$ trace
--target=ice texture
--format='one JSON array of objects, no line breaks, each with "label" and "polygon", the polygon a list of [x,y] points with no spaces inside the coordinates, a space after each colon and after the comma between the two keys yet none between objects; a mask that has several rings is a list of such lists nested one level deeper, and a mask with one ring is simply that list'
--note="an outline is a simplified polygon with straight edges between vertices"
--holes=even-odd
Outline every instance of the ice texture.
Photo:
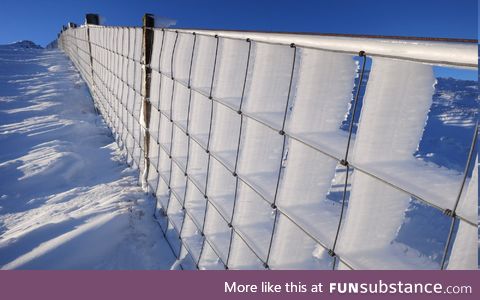
[{"label": "ice texture", "polygon": [[[448,264],[448,269],[478,269],[478,227],[461,220],[460,220],[451,252]],[[473,173],[468,185],[465,195],[459,205],[458,210],[459,212],[463,212],[463,214],[473,220],[473,224],[477,224],[478,212],[478,156],[475,162]]]},{"label": "ice texture", "polygon": [[[396,178],[404,176],[401,170],[409,172],[410,176],[403,180],[410,182],[414,181],[416,168],[410,167],[415,163],[413,155],[419,143],[432,99],[434,80],[431,66],[413,63],[374,58],[362,109],[351,160],[355,166],[387,173]],[[340,240],[336,251],[340,256],[347,257],[354,268],[390,268],[394,269],[432,267],[421,263],[414,258],[401,253],[394,240],[405,217],[404,215],[410,201],[410,196],[368,175],[356,170],[353,176],[349,205],[340,236]],[[418,188],[431,190],[435,189],[435,185],[443,182],[431,182]]]}]

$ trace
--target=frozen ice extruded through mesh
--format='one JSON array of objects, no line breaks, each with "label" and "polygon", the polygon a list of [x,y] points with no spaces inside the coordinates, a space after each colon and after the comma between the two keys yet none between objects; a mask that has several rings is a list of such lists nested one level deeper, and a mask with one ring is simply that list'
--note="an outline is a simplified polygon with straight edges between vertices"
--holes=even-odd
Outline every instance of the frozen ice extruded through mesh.
[{"label": "frozen ice extruded through mesh", "polygon": [[[64,30],[59,39],[59,46],[70,58],[88,85],[96,106],[127,155],[127,162],[142,172],[148,167],[146,182],[149,190],[157,199],[155,215],[182,268],[219,269],[459,269],[477,268],[477,165],[474,146],[478,128],[472,128],[473,141],[464,141],[463,150],[472,147],[469,155],[463,151],[468,164],[463,173],[415,157],[420,141],[428,138],[424,133],[435,87],[432,65],[447,65],[453,67],[476,67],[476,51],[474,45],[444,42],[418,42],[356,38],[267,33],[94,26],[90,25]],[[147,32],[153,34],[150,64],[146,65],[145,37]],[[149,98],[145,93],[145,85],[149,82]],[[145,70],[151,70],[148,81]],[[145,125],[145,113],[150,114]]]}]

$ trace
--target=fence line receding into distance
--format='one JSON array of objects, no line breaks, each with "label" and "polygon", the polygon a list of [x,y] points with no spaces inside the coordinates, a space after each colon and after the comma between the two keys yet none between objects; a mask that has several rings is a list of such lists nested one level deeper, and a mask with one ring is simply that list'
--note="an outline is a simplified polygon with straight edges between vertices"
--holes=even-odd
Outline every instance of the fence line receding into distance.
[{"label": "fence line receding into distance", "polygon": [[435,80],[432,67],[477,68],[477,45],[463,41],[398,39],[271,33],[154,28],[153,15],[145,15],[143,27],[98,26],[98,18],[90,16],[84,26],[68,25],[59,35],[58,45],[70,58],[88,85],[96,106],[127,156],[127,162],[139,169],[142,184],[156,199],[155,216],[181,268],[220,269],[410,269],[477,268],[477,171],[475,159],[478,124],[471,128],[473,138],[465,155],[466,167],[462,173],[415,158],[432,102]]}]

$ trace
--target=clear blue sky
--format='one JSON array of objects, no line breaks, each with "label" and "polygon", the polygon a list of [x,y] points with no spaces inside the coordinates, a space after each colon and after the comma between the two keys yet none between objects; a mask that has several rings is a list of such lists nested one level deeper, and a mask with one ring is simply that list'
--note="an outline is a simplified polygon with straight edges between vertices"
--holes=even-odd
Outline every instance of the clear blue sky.
[{"label": "clear blue sky", "polygon": [[70,21],[82,23],[86,12],[98,12],[104,19],[104,24],[117,25],[140,25],[142,15],[147,12],[177,20],[177,27],[286,31],[391,35],[466,38],[478,38],[478,4],[476,0],[315,0],[178,0],[0,0],[0,19],[2,23],[0,31],[0,44],[26,39],[45,45],[55,38],[62,25]]}]

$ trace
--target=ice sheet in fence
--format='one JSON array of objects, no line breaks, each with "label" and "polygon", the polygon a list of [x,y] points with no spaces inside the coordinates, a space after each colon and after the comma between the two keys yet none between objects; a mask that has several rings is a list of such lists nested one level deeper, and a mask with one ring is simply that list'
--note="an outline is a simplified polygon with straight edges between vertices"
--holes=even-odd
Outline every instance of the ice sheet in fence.
[{"label": "ice sheet in fence", "polygon": [[170,187],[172,191],[175,195],[178,200],[182,203],[182,207],[184,205],[184,201],[186,188],[186,179],[184,175],[184,172],[176,163],[172,164],[172,173],[170,179]]},{"label": "ice sheet in fence", "polygon": [[135,28],[135,49],[134,60],[139,61],[141,61],[142,55],[142,37],[143,33],[142,28]]},{"label": "ice sheet in fence", "polygon": [[139,92],[141,91],[142,77],[142,67],[141,63],[142,55],[142,47],[143,35],[142,28],[135,28],[134,35],[133,35],[135,39],[134,50],[133,58],[134,62],[134,82],[130,83],[135,89],[135,90]]},{"label": "ice sheet in fence", "polygon": [[209,174],[209,178],[207,190],[207,194],[210,201],[212,201],[224,217],[225,219],[230,221],[232,220],[233,206],[235,201],[236,179],[228,169],[223,165],[215,159],[211,159],[210,163]]},{"label": "ice sheet in fence", "polygon": [[329,255],[327,250],[318,244],[301,230],[301,229],[286,217],[280,213],[277,223],[270,256],[269,265],[270,269],[278,269],[282,270],[289,269],[305,270],[312,269],[332,269],[333,265],[333,258]]},{"label": "ice sheet in fence", "polygon": [[[331,249],[335,236],[340,217],[342,194],[338,193],[335,199],[327,198],[332,185],[336,172],[341,172],[345,173],[345,168],[337,169],[337,161],[301,143],[290,139],[289,144],[288,156],[280,189],[280,193],[276,205],[298,224],[317,239],[325,246]],[[277,230],[276,235],[276,239],[282,239],[282,232]],[[343,186],[345,182],[336,182],[337,185]]]},{"label": "ice sheet in fence", "polygon": [[137,41],[137,39],[136,28],[129,28],[129,35],[130,37],[129,42],[129,46],[128,44],[129,50],[128,57],[132,60],[134,60],[136,55],[135,51],[137,50],[137,43],[140,41]]},{"label": "ice sheet in fence", "polygon": [[189,111],[190,97],[190,90],[182,84],[175,84],[172,107],[172,120],[178,125],[185,131],[187,130],[187,123]]},{"label": "ice sheet in fence", "polygon": [[338,158],[342,158],[345,154],[347,141],[347,133],[339,129],[348,112],[353,90],[357,67],[356,63],[351,55],[342,54],[310,49],[298,49],[300,56],[299,62],[298,77],[296,82],[291,115],[287,122],[287,132],[302,140],[307,142]]},{"label": "ice sheet in fence", "polygon": [[176,194],[172,193],[171,192],[167,205],[167,214],[169,218],[169,219],[177,232],[180,233],[185,214],[185,213],[182,209],[181,200],[177,198]]},{"label": "ice sheet in fence", "polygon": [[[150,158],[149,163],[149,167],[147,181],[147,186],[149,187],[149,191],[153,194],[155,194],[156,193],[158,188],[157,185],[158,180],[160,180],[159,173],[157,173],[157,162]],[[152,147],[150,147],[149,151],[152,151]],[[154,144],[149,144],[152,145],[156,145],[156,143],[152,143]]]},{"label": "ice sheet in fence", "polygon": [[202,146],[201,146],[195,142],[191,141],[189,149],[189,157],[187,173],[191,179],[195,181],[195,183],[204,194],[206,190],[206,183],[208,164],[208,155]]},{"label": "ice sheet in fence", "polygon": [[212,117],[212,101],[203,95],[196,92],[193,92],[191,96],[190,112],[189,121],[189,134],[197,141],[206,149],[209,141],[210,128],[210,124]]},{"label": "ice sheet in fence", "polygon": [[172,159],[174,159],[181,167],[184,171],[182,174],[186,171],[187,166],[188,150],[188,138],[185,134],[184,131],[177,126],[174,126],[173,142],[172,149]]},{"label": "ice sheet in fence", "polygon": [[199,268],[202,270],[222,270],[224,269],[224,265],[221,260],[210,245],[206,242],[203,247],[202,255],[201,259],[199,263]]},{"label": "ice sheet in fence", "polygon": [[122,38],[123,36],[122,43],[122,48],[120,53],[127,59],[130,51],[129,46],[130,45],[129,41],[134,38],[134,36],[130,36],[130,32],[129,28],[122,28],[122,34],[123,32]]},{"label": "ice sheet in fence", "polygon": [[158,110],[160,107],[160,87],[162,78],[161,74],[154,70],[153,70],[151,74],[150,89],[150,101],[152,106],[152,110]]},{"label": "ice sheet in fence", "polygon": [[233,234],[232,240],[231,251],[228,262],[228,267],[231,269],[238,269],[261,270],[265,269],[262,262],[254,253],[239,235],[235,233],[231,233]]},{"label": "ice sheet in fence", "polygon": [[283,122],[289,95],[290,83],[296,52],[294,47],[273,45],[261,43],[252,43],[251,66],[247,78],[245,90],[245,98],[242,110],[267,123],[278,130],[282,129]]},{"label": "ice sheet in fence", "polygon": [[413,155],[417,149],[421,138],[431,104],[435,81],[433,74],[432,67],[424,64],[391,60],[380,58],[374,58],[362,109],[357,135],[351,160],[354,165],[378,176],[443,208],[452,208],[458,192],[462,176],[456,172],[417,160]]},{"label": "ice sheet in fence", "polygon": [[[163,74],[159,74],[160,78],[159,89],[159,93],[158,104],[157,109],[159,109],[171,119],[171,115],[170,115],[172,107],[172,95],[174,87],[174,81],[168,77],[164,76]],[[152,101],[155,106],[155,99],[152,99]]]},{"label": "ice sheet in fence", "polygon": [[164,213],[165,213],[169,198],[170,191],[169,191],[167,183],[161,178],[161,174],[159,174],[158,183],[155,195],[156,195],[157,200],[156,205],[155,215],[160,216]]},{"label": "ice sheet in fence", "polygon": [[[120,31],[121,30],[111,31],[120,41],[110,41],[118,44],[108,44],[106,36],[99,31],[100,29],[92,27],[90,37],[93,41],[92,45],[93,71],[96,77],[95,81],[96,87],[101,89],[103,94],[107,94],[108,100],[95,97],[99,107],[103,110],[108,105],[107,116],[114,114],[114,123],[110,125],[120,139],[121,144],[125,147],[129,162],[134,164],[142,168],[141,160],[143,137],[140,133],[140,127],[138,123],[140,116],[140,105],[141,100],[137,92],[133,89],[136,83],[136,78],[130,74],[134,74],[137,67],[127,56],[133,54],[133,50],[128,48],[129,43],[125,43],[130,39],[130,31],[126,30]],[[123,57],[119,54],[126,55]]]},{"label": "ice sheet in fence", "polygon": [[478,270],[478,227],[470,225],[464,221],[460,220],[460,221],[451,253],[448,263],[448,269],[453,270]]},{"label": "ice sheet in fence", "polygon": [[216,103],[213,105],[214,113],[213,111],[212,130],[210,144],[210,151],[220,158],[229,168],[233,173],[235,166],[238,147],[238,141],[240,132],[241,120],[241,116],[230,109],[220,104]]},{"label": "ice sheet in fence", "polygon": [[207,202],[204,196],[203,191],[199,190],[192,182],[187,182],[188,187],[187,189],[185,203],[185,208],[188,212],[192,219],[195,223],[202,227],[204,226],[205,214]]},{"label": "ice sheet in fence", "polygon": [[161,112],[157,110],[155,106],[152,105],[150,117],[150,121],[149,128],[150,135],[153,140],[154,141],[151,142],[156,143],[160,141],[159,137],[160,131],[160,124]]},{"label": "ice sheet in fence", "polygon": [[[422,179],[417,173],[424,175],[427,167],[416,166],[413,155],[420,140],[430,104],[435,80],[430,66],[420,64],[375,58],[368,83],[351,161],[356,165],[371,170],[388,170],[390,176],[380,176],[390,178],[392,183],[401,185],[403,177],[405,182],[432,180],[432,176]],[[396,240],[404,223],[408,220],[407,208],[412,207],[411,198],[408,194],[399,191],[366,174],[354,171],[352,186],[348,209],[337,252],[341,257],[348,258],[355,268],[438,268],[438,252],[429,255],[425,255],[407,246],[402,254],[403,245]],[[434,181],[418,186],[414,183],[408,186],[408,190],[416,191],[421,194],[430,193],[431,189],[441,188],[437,193],[448,196],[449,192],[443,190],[444,184],[452,182],[450,177],[446,176],[443,181]],[[448,202],[441,202],[434,197],[429,200],[445,207]],[[451,195],[445,201],[453,201],[455,197]],[[410,175],[405,178],[405,171]],[[426,207],[422,210],[434,209]]]},{"label": "ice sheet in fence", "polygon": [[[161,52],[159,60],[160,64],[159,69],[163,74],[169,77],[172,77],[172,65],[174,50],[176,45],[177,33],[169,31],[164,32],[163,42],[159,45],[161,48],[160,52]],[[156,44],[154,47],[158,47]]]},{"label": "ice sheet in fence", "polygon": [[151,61],[150,63],[153,70],[159,71],[160,69],[160,56],[162,48],[162,43],[164,36],[164,32],[160,29],[154,29],[154,38],[152,48],[152,54]]},{"label": "ice sheet in fence", "polygon": [[[339,129],[349,109],[357,66],[351,55],[340,54],[308,49],[299,49],[300,57],[292,110],[288,123],[288,132],[297,137],[326,149],[337,157],[344,157],[346,149],[347,135]],[[337,169],[337,161],[293,139],[289,139],[286,162],[277,205],[296,222],[328,247],[332,247],[340,215],[341,201],[341,195],[337,194],[335,201],[327,198],[336,172],[345,172],[345,169]],[[343,181],[335,184],[343,186]]]},{"label": "ice sheet in fence", "polygon": [[199,233],[197,226],[189,216],[188,214],[185,214],[185,218],[182,225],[181,233],[181,237],[188,246],[188,248],[191,252],[190,253],[194,261],[197,262],[200,260],[200,256],[202,252],[202,248],[204,247],[204,238]]},{"label": "ice sheet in fence", "polygon": [[215,67],[215,58],[217,46],[217,38],[198,35],[196,41],[191,74],[191,86],[196,89],[207,95],[210,95],[213,77],[213,71]]},{"label": "ice sheet in fence", "polygon": [[159,113],[160,118],[159,131],[158,140],[160,145],[159,149],[159,169],[160,173],[167,175],[170,171],[170,163],[169,156],[171,152],[171,137],[173,128],[171,122],[166,118]]},{"label": "ice sheet in fence", "polygon": [[441,211],[417,201],[406,194],[376,179],[354,170],[349,205],[340,234],[339,241],[335,252],[355,269],[439,269],[448,234],[451,218],[445,215]]},{"label": "ice sheet in fence", "polygon": [[[448,263],[448,269],[478,269],[478,227],[461,220],[460,220]],[[458,208],[458,212],[465,216],[470,220],[474,221],[474,224],[477,224],[478,213],[478,156],[477,156],[474,167],[473,174],[470,180],[464,197],[462,198]]]},{"label": "ice sheet in fence", "polygon": [[456,213],[464,217],[468,220],[474,224],[478,222],[478,153],[477,155],[473,169],[472,175],[468,182],[466,186],[466,191],[463,191],[463,194],[458,205]]},{"label": "ice sheet in fence", "polygon": [[190,73],[190,68],[193,51],[194,37],[192,34],[179,33],[178,35],[173,61],[173,77],[184,84],[188,86]]},{"label": "ice sheet in fence", "polygon": [[267,201],[273,202],[282,158],[282,151],[284,139],[282,135],[275,131],[252,119],[245,118],[243,123],[244,129],[242,129],[242,139],[239,151],[238,174],[258,190]]},{"label": "ice sheet in fence", "polygon": [[206,238],[211,245],[216,251],[222,261],[225,262],[227,261],[232,230],[229,228],[227,223],[215,208],[212,204],[209,203],[206,212],[204,231]]},{"label": "ice sheet in fence", "polygon": [[243,183],[239,183],[234,216],[233,221],[233,225],[236,229],[236,230],[263,261],[267,260],[268,251],[270,244],[270,239],[272,234],[275,217],[275,210],[254,191],[247,185]]},{"label": "ice sheet in fence", "polygon": [[247,62],[249,58],[249,53],[250,43],[246,41],[221,38],[220,37],[215,80],[213,86],[213,97],[218,100],[236,109],[240,109],[240,104],[243,92],[245,79],[247,70]]}]

